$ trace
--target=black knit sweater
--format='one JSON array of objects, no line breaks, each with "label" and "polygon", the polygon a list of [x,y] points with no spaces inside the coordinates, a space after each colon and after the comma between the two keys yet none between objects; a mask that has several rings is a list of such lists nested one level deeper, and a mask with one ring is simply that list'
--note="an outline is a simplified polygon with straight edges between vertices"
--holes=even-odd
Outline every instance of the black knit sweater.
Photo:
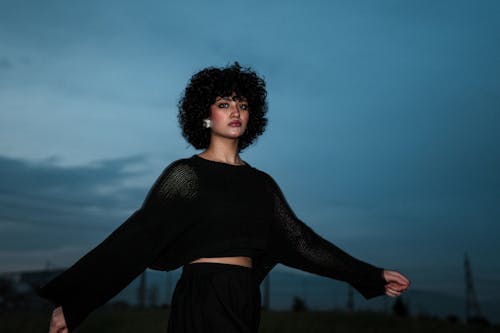
[{"label": "black knit sweater", "polygon": [[107,302],[147,268],[159,270],[173,270],[200,257],[249,256],[253,258],[253,266],[260,283],[277,263],[320,275],[348,282],[367,299],[384,293],[384,281],[381,269],[356,259],[321,237],[296,217],[290,208],[278,186],[269,175],[247,164],[238,166],[207,160],[195,155],[191,158],[175,161],[165,169],[153,186],[140,209],[136,211],[106,239],[67,270],[38,290],[39,295],[62,307],[68,328],[71,332],[94,309]]}]

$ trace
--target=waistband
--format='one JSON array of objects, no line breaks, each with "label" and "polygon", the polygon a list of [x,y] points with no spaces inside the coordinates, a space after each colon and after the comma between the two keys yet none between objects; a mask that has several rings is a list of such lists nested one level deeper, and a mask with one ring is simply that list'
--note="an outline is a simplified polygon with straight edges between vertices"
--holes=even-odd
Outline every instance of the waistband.
[{"label": "waistband", "polygon": [[185,276],[194,275],[192,274],[200,275],[209,274],[226,271],[238,272],[247,273],[253,274],[254,271],[253,268],[239,265],[231,264],[220,263],[204,262],[200,262],[194,263],[184,265],[182,269],[182,275]]}]

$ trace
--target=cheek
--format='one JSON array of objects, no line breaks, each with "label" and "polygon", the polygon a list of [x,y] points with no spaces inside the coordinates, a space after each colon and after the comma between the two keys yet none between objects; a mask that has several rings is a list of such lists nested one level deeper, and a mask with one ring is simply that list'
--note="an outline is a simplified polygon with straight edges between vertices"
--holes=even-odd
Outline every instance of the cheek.
[{"label": "cheek", "polygon": [[249,120],[249,113],[247,112],[242,113],[240,115],[240,119],[244,120],[242,121],[248,122]]},{"label": "cheek", "polygon": [[225,115],[224,112],[219,111],[211,109],[210,115],[211,113],[210,119],[215,122],[219,121],[224,119]]}]

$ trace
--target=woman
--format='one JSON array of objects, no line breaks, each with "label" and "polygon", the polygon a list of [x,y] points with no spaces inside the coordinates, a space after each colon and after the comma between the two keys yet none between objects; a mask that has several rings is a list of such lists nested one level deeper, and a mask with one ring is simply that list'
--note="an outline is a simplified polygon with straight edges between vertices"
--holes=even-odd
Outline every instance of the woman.
[{"label": "woman", "polygon": [[167,271],[183,266],[183,271],[174,292],[168,326],[168,332],[257,332],[260,319],[260,295],[259,284],[274,266],[279,263],[320,275],[346,281],[367,298],[381,295],[398,296],[409,287],[409,280],[399,272],[379,268],[355,259],[318,235],[297,218],[286,202],[278,186],[271,177],[241,159],[239,153],[253,142],[265,129],[267,108],[265,82],[252,70],[236,64],[223,68],[206,68],[192,77],[179,104],[179,118],[184,138],[197,149],[205,149],[198,155],[175,161],[166,168],[152,187],[142,206],[105,240],[71,267],[39,290],[40,295],[52,301],[56,306],[51,319],[50,333],[72,331],[93,310],[109,300],[147,268]]}]

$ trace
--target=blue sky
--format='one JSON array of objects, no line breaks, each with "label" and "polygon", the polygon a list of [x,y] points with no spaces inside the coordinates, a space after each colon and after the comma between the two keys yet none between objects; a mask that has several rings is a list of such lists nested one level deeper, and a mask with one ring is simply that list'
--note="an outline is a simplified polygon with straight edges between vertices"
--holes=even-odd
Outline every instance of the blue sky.
[{"label": "blue sky", "polygon": [[441,291],[460,296],[463,292],[463,254],[469,252],[479,299],[500,298],[500,262],[496,256],[499,251],[500,187],[500,4],[496,1],[251,1],[142,1],[0,1],[0,271],[7,271],[69,265],[106,236],[140,205],[150,185],[170,161],[197,153],[182,139],[176,120],[176,103],[191,74],[209,65],[222,66],[235,61],[251,66],[267,79],[269,98],[269,130],[241,156],[254,166],[270,173],[279,183],[297,215],[319,233],[356,256],[381,266],[398,269],[410,275],[414,288]]}]

